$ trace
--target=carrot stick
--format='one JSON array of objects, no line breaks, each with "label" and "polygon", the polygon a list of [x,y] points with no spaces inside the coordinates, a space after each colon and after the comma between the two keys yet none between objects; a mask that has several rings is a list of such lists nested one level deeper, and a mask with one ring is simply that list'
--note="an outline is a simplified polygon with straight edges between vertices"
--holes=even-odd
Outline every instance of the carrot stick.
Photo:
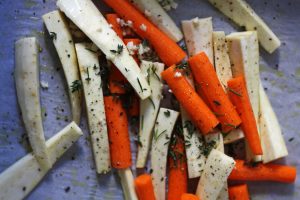
[{"label": "carrot stick", "polygon": [[192,57],[188,61],[192,71],[195,80],[198,85],[201,92],[205,97],[206,102],[215,113],[222,126],[222,131],[226,133],[236,128],[241,122],[240,118],[234,107],[223,89],[212,64],[207,56],[204,52],[202,52]]},{"label": "carrot stick", "polygon": [[168,157],[169,162],[168,193],[168,200],[178,200],[178,197],[187,192],[187,183],[188,179],[187,170],[187,166],[185,153],[184,142],[180,137],[176,136],[172,138],[169,151],[169,159]]},{"label": "carrot stick", "polygon": [[186,194],[182,194],[181,196],[181,200],[200,200],[196,195],[192,194],[184,193]]},{"label": "carrot stick", "polygon": [[173,41],[161,31],[156,27],[148,20],[132,5],[126,0],[102,0],[110,7],[125,20],[133,22],[132,26],[134,31],[141,37],[147,40],[151,43],[158,55],[165,64],[169,66],[179,63],[185,56],[186,58],[186,53]]},{"label": "carrot stick", "polygon": [[128,123],[126,113],[122,106],[121,100],[117,97],[110,96],[106,96],[104,99],[106,116],[108,132],[110,148],[111,161],[112,167],[122,169],[130,167],[132,163],[131,158],[131,153],[129,136],[128,129]]},{"label": "carrot stick", "polygon": [[201,134],[207,134],[213,130],[217,126],[219,122],[217,118],[198,95],[183,75],[181,70],[177,69],[175,65],[173,65],[161,73],[163,79],[166,81],[173,93],[191,118],[196,127],[203,133]]},{"label": "carrot stick", "polygon": [[253,112],[248,94],[245,80],[243,76],[239,76],[228,81],[228,94],[233,104],[235,105],[238,112],[242,120],[242,122],[241,127],[245,135],[245,137],[249,144],[249,146],[251,150],[254,155],[262,155],[262,149],[259,136],[255,118]]},{"label": "carrot stick", "polygon": [[147,174],[145,174],[138,176],[135,180],[135,187],[137,195],[139,200],[155,200],[154,190],[153,188],[151,175]]},{"label": "carrot stick", "polygon": [[250,199],[247,186],[246,184],[241,184],[243,185],[238,185],[229,187],[228,191],[229,195],[229,199],[232,200],[250,200]]},{"label": "carrot stick", "polygon": [[117,67],[112,64],[110,69],[109,78],[108,85],[109,83],[109,89],[110,93],[115,94],[125,94],[126,92],[126,91],[125,87],[124,87],[127,82],[126,78],[125,78],[117,68]]},{"label": "carrot stick", "polygon": [[121,26],[118,22],[118,18],[119,19],[121,18],[116,14],[112,13],[114,14],[107,14],[106,17],[107,22],[112,26],[112,28],[121,39],[123,40],[123,31]]},{"label": "carrot stick", "polygon": [[[132,42],[133,45],[139,47],[137,46],[141,44],[141,40],[136,38],[130,38],[122,40],[124,41],[125,45],[129,45],[127,44]],[[137,51],[139,50],[134,50],[133,53],[133,57],[138,64],[140,63],[139,58],[138,60]]]},{"label": "carrot stick", "polygon": [[254,166],[247,165],[243,160],[236,160],[236,165],[229,177],[229,180],[253,181],[271,181],[287,183],[291,183],[295,182],[297,172],[295,167],[282,165],[272,164],[261,164],[261,163]]}]

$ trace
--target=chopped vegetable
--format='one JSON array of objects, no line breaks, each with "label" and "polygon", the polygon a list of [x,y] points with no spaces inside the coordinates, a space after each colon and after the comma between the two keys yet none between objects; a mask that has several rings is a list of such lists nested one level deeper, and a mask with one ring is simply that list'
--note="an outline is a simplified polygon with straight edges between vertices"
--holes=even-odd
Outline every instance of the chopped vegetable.
[{"label": "chopped vegetable", "polygon": [[254,166],[248,165],[243,161],[241,160],[236,160],[236,165],[229,177],[229,180],[251,181],[272,181],[286,183],[291,183],[295,182],[297,173],[296,167],[290,166],[281,165],[273,164],[261,164],[259,163]]},{"label": "chopped vegetable", "polygon": [[30,38],[24,38],[16,41],[15,46],[15,70],[14,74],[15,76],[16,88],[18,100],[19,105],[22,112],[22,116],[27,134],[34,154],[42,165],[42,167],[46,169],[51,168],[51,163],[48,156],[44,134],[40,101],[39,82],[39,55],[37,42],[35,37]]},{"label": "chopped vegetable", "polygon": [[260,84],[260,90],[259,88],[260,96],[260,110],[259,123],[261,134],[261,141],[263,152],[263,162],[266,163],[282,158],[288,155],[287,147],[286,146],[281,130],[278,120],[274,111],[261,83]]},{"label": "chopped vegetable", "polygon": [[[86,105],[87,114],[93,152],[96,165],[96,169],[97,173],[107,173],[110,169],[110,157],[108,136],[104,104],[102,88],[101,86],[102,82],[101,77],[97,74],[100,68],[97,54],[87,50],[91,44],[85,43],[79,43],[75,45],[79,66],[83,86]],[[90,69],[89,77],[91,81],[84,81],[87,76],[88,69]]]},{"label": "chopped vegetable", "polygon": [[67,83],[69,87],[68,89],[72,113],[72,119],[78,124],[80,123],[81,109],[82,98],[82,94],[81,90],[77,90],[77,92],[74,92],[74,88],[72,87],[74,82],[75,81],[80,79],[77,60],[74,43],[72,39],[72,36],[68,27],[67,21],[61,12],[57,10],[48,13],[43,16],[43,20],[49,33],[55,32],[55,39],[53,39],[53,43],[55,47],[61,62],[63,68]]},{"label": "chopped vegetable", "polygon": [[[140,115],[139,136],[141,144],[138,149],[137,160],[136,164],[137,168],[142,168],[146,166],[147,157],[150,149],[152,137],[152,133],[155,122],[159,109],[162,94],[162,90],[161,73],[164,68],[164,64],[160,63],[155,63],[146,61],[142,61],[141,65],[141,69],[142,73],[146,75],[150,86],[152,93],[149,99],[142,100],[140,103]],[[170,117],[170,111],[166,110],[164,113],[165,117],[167,117],[165,113],[168,113],[168,117]]]},{"label": "chopped vegetable", "polygon": [[[134,60],[130,55],[122,40],[121,40],[111,28],[103,16],[96,7],[91,0],[58,0],[57,5],[66,15],[72,21],[93,41],[106,56],[106,58],[114,63],[115,65],[126,78],[132,86],[141,99],[145,99],[150,96],[151,92],[146,80],[142,75],[140,70],[138,66]],[[117,55],[109,50],[117,50],[121,44],[123,48],[122,53]],[[140,86],[142,86],[142,90],[141,91]]]},{"label": "chopped vegetable", "polygon": [[257,31],[259,37],[259,41],[266,51],[270,53],[274,52],[281,44],[280,40],[278,38],[267,25],[255,12],[247,2],[243,0],[209,0],[209,2],[221,11],[225,15],[235,22],[240,26],[244,27],[249,31]]},{"label": "chopped vegetable", "polygon": [[196,194],[201,200],[206,200],[217,199],[218,196],[223,187],[226,182],[228,176],[229,176],[235,165],[235,161],[230,157],[219,151],[214,149],[213,148],[209,155],[206,162],[203,173],[200,178],[197,189]]},{"label": "chopped vegetable", "polygon": [[202,53],[197,54],[189,59],[189,63],[193,73],[195,80],[200,87],[201,93],[205,96],[206,102],[214,112],[222,114],[223,115],[216,116],[221,123],[223,132],[228,132],[237,127],[242,122],[236,111],[234,107],[230,101],[227,95],[224,91],[218,78],[213,66],[204,52],[200,52]]},{"label": "chopped vegetable", "polygon": [[228,189],[229,195],[229,200],[250,200],[249,194],[248,192],[248,188],[246,184],[241,184],[243,185],[238,185],[229,187],[229,191]]},{"label": "chopped vegetable", "polygon": [[139,200],[155,200],[154,189],[152,184],[152,180],[151,175],[147,174],[142,174],[136,178],[134,182],[135,182],[135,187],[137,195]]},{"label": "chopped vegetable", "polygon": [[[157,28],[150,22],[138,11],[126,0],[104,0],[104,2],[112,8],[119,16],[125,20],[129,20],[133,22],[132,26],[134,30],[137,34],[143,38],[148,40],[153,46],[158,55],[164,63],[168,66],[179,63],[186,55],[184,51],[174,42],[167,36]],[[141,29],[141,26],[145,28]]]},{"label": "chopped vegetable", "polygon": [[239,76],[228,81],[228,87],[238,92],[242,96],[239,96],[233,93],[229,93],[229,95],[230,99],[235,106],[238,112],[241,117],[242,121],[241,127],[245,135],[245,137],[250,146],[251,150],[254,155],[262,155],[262,149],[258,132],[254,116],[250,102],[246,86],[245,80],[243,76]]},{"label": "chopped vegetable", "polygon": [[[29,153],[7,169],[0,174],[0,199],[6,200],[11,199],[15,200],[20,199],[24,199],[38,184],[51,168],[43,168],[38,161],[36,156],[31,153]],[[54,165],[63,154],[83,135],[81,129],[77,126],[75,122],[72,122],[51,138],[46,142],[46,147],[49,157],[50,166]]]},{"label": "chopped vegetable", "polygon": [[108,130],[109,142],[110,153],[111,163],[112,167],[119,169],[124,169],[129,167],[132,165],[131,154],[130,143],[128,129],[128,124],[126,112],[122,106],[121,100],[117,97],[111,96],[104,97],[105,109]]},{"label": "chopped vegetable", "polygon": [[178,200],[178,197],[187,192],[188,184],[188,178],[187,165],[185,153],[185,144],[183,140],[179,136],[175,135],[174,134],[172,140],[176,140],[174,142],[170,141],[169,154],[169,165],[168,186],[168,194],[167,199],[170,200]]},{"label": "chopped vegetable", "polygon": [[[151,153],[151,169],[152,173],[151,173],[153,184],[155,196],[157,200],[164,200],[166,195],[166,171],[167,163],[168,145],[170,142],[171,135],[176,121],[179,115],[179,113],[170,109],[160,108],[156,121],[153,135]],[[163,113],[167,111],[171,112],[170,113],[170,117],[166,117]]]},{"label": "chopped vegetable", "polygon": [[213,45],[213,32],[212,19],[211,17],[199,19],[198,17],[195,18],[190,20],[186,20],[182,21],[182,27],[190,58],[191,57],[201,52],[205,52],[209,59],[212,64],[214,62]]},{"label": "chopped vegetable", "polygon": [[169,86],[173,93],[176,97],[183,107],[187,112],[196,126],[201,132],[203,134],[207,134],[213,130],[213,128],[217,126],[219,122],[215,116],[203,101],[196,93],[185,77],[181,76],[182,77],[176,77],[174,76],[176,72],[181,72],[177,69],[175,65],[173,65],[163,72],[162,71],[162,76]]}]

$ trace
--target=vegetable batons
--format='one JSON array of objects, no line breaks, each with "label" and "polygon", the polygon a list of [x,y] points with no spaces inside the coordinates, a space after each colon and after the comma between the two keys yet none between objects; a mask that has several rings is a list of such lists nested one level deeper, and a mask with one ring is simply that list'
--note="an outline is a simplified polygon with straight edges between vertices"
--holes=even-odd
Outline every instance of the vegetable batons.
[{"label": "vegetable batons", "polygon": [[266,93],[263,88],[261,82],[260,84],[260,89],[259,87],[260,97],[260,110],[259,123],[261,135],[261,141],[263,152],[263,162],[266,163],[273,161],[286,156],[288,155],[287,147],[286,146],[281,130],[278,120],[269,100]]},{"label": "vegetable batons", "polygon": [[[155,62],[141,61],[141,71],[145,76],[150,86],[152,93],[150,97],[144,100],[140,100],[140,118],[139,133],[138,138],[139,136],[139,142],[137,158],[137,165],[136,163],[137,168],[141,168],[145,167],[149,150],[151,145],[152,137],[152,131],[154,127],[162,96],[162,86],[161,73],[164,69],[164,64]],[[168,115],[168,113],[165,114]]]},{"label": "vegetable batons", "polygon": [[145,78],[142,74],[140,69],[137,64],[133,58],[129,53],[124,43],[111,28],[103,16],[96,7],[91,0],[58,0],[57,5],[66,15],[69,18],[93,41],[106,56],[108,60],[112,61],[114,64],[126,78],[132,86],[141,99],[145,99],[150,96],[151,93],[150,88]]},{"label": "vegetable batons", "polygon": [[197,94],[186,78],[181,74],[185,72],[183,72],[174,65],[162,72],[162,77],[167,83],[175,96],[180,103],[190,116],[192,121],[195,125],[201,132],[203,135],[207,134],[213,130],[219,123],[218,119],[216,117],[208,107],[203,101]]},{"label": "vegetable batons", "polygon": [[16,41],[15,46],[15,72],[14,72],[16,84],[16,89],[17,93],[18,101],[22,114],[22,116],[28,136],[33,152],[37,159],[42,165],[42,167],[46,169],[51,168],[51,163],[48,156],[44,134],[42,121],[40,100],[39,83],[39,57],[38,45],[35,37],[25,38]]},{"label": "vegetable batons", "polygon": [[[179,115],[179,113],[170,109],[160,108],[156,121],[155,126],[153,132],[152,144],[151,153],[151,169],[152,173],[151,173],[156,200],[165,200],[166,192],[166,170],[167,164],[168,146],[170,142],[172,132],[177,119]],[[167,115],[164,113],[170,113]]]},{"label": "vegetable batons", "polygon": [[70,101],[73,120],[78,124],[80,123],[81,109],[81,104],[82,94],[81,90],[76,90],[75,86],[77,82],[80,78],[77,60],[74,43],[73,44],[72,36],[68,28],[68,25],[63,15],[60,11],[55,10],[47,14],[43,15],[43,20],[50,35],[52,39],[62,65],[67,82]]},{"label": "vegetable batons", "polygon": [[182,21],[182,27],[189,55],[191,57],[201,52],[202,51],[204,51],[208,57],[211,63],[214,63],[213,46],[213,39],[212,34],[213,32],[212,19],[211,17],[205,18],[200,18],[196,17],[196,18],[190,20],[186,20]]},{"label": "vegetable batons", "polygon": [[79,43],[75,45],[76,49],[81,77],[81,82],[83,86],[84,94],[85,98],[88,121],[94,158],[96,166],[97,173],[107,173],[110,169],[110,156],[108,135],[105,112],[103,94],[101,84],[102,86],[102,81],[99,72],[100,72],[100,68],[97,54],[89,50],[92,44],[84,43]]},{"label": "vegetable batons", "polygon": [[[6,200],[10,199],[15,200],[20,200],[25,198],[38,184],[46,174],[50,168],[42,168],[36,157],[33,153],[29,153],[3,172],[0,175],[0,200]],[[46,149],[48,153],[49,157],[50,166],[54,165],[59,158],[83,135],[81,129],[77,126],[75,122],[72,122],[51,138],[46,142]]]},{"label": "vegetable batons", "polygon": [[235,165],[235,161],[230,157],[219,151],[214,149],[213,148],[209,155],[206,162],[203,173],[199,181],[197,189],[196,194],[201,200],[208,200],[217,199],[218,196],[221,190],[224,186],[224,184],[228,184],[226,182],[228,177],[233,169]]},{"label": "vegetable batons", "polygon": [[[259,80],[260,82],[259,73],[259,48],[257,36],[257,33],[253,31],[243,32],[233,33],[225,37],[227,41],[228,46],[231,65],[233,77],[236,77],[242,75],[244,76],[246,81],[247,89],[255,119],[258,125],[259,105]],[[261,161],[261,156],[254,156],[249,149],[248,143],[246,143],[247,160]]]},{"label": "vegetable batons", "polygon": [[149,21],[132,5],[126,0],[103,0],[106,4],[112,8],[122,19],[127,21],[131,21],[133,29],[140,37],[145,39],[149,41],[160,58],[166,66],[170,66],[176,64],[183,60],[186,56],[185,52],[172,40]]},{"label": "vegetable batons", "polygon": [[214,112],[220,122],[222,127],[222,131],[226,133],[236,128],[241,122],[241,120],[235,109],[221,85],[213,66],[204,52],[195,55],[189,59],[189,64],[192,70],[194,78],[198,85],[202,95],[205,97],[206,102]]},{"label": "vegetable batons", "polygon": [[280,40],[278,38],[267,25],[255,12],[246,1],[242,0],[209,0],[209,2],[222,12],[222,13],[228,17],[240,26],[244,26],[247,31],[257,31],[259,41],[265,50],[270,53],[274,52],[281,44]]},{"label": "vegetable batons", "polygon": [[144,13],[147,18],[154,24],[163,32],[173,40],[173,41],[178,42],[183,38],[183,36],[180,29],[179,29],[171,18],[156,0],[134,0],[130,1],[140,10],[140,12]]}]

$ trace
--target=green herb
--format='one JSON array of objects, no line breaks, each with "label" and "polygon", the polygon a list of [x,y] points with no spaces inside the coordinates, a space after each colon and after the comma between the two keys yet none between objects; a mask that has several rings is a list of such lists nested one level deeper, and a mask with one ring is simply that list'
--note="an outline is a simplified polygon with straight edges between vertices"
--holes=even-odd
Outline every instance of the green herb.
[{"label": "green herb", "polygon": [[227,87],[228,90],[234,94],[238,96],[242,97],[242,95],[236,91],[229,87]]},{"label": "green herb", "polygon": [[97,53],[97,51],[91,49],[86,47],[85,49],[93,53]]},{"label": "green herb", "polygon": [[190,121],[185,121],[184,126],[184,128],[186,128],[190,136],[196,131],[196,129],[192,122]]},{"label": "green herb", "polygon": [[154,103],[151,97],[148,98],[155,110],[155,108],[156,108]]},{"label": "green herb", "polygon": [[161,137],[163,133],[164,133],[168,130],[165,130],[158,134],[158,130],[157,129],[154,133],[153,137],[154,141],[156,141]]},{"label": "green herb", "polygon": [[166,117],[170,117],[170,111],[168,110],[167,109],[164,113],[164,114]]},{"label": "green herb", "polygon": [[139,146],[139,147],[143,147],[143,145],[140,139],[140,135],[138,135],[137,138],[137,142]]},{"label": "green herb", "polygon": [[188,68],[188,63],[185,61],[183,61],[183,62],[177,65],[175,69],[179,69],[184,70]]},{"label": "green herb", "polygon": [[57,40],[57,34],[54,32],[50,32],[50,38],[53,40]]},{"label": "green herb", "polygon": [[219,101],[215,100],[213,100],[213,103],[218,106],[222,105],[221,104]]},{"label": "green herb", "polygon": [[183,134],[183,129],[181,125],[177,123],[175,126],[175,129],[178,134],[178,135],[182,136]]},{"label": "green herb", "polygon": [[123,45],[118,44],[117,49],[118,50],[111,50],[109,51],[115,54],[120,55],[122,53],[123,49]]},{"label": "green herb", "polygon": [[158,73],[156,73],[157,69],[154,65],[152,65],[151,70],[155,77],[160,81],[161,81],[160,77],[156,74]]},{"label": "green herb", "polygon": [[129,71],[126,67],[125,70],[127,73]]},{"label": "green herb", "polygon": [[145,90],[143,89],[141,84],[139,78],[137,78],[138,83],[140,88],[142,92]]},{"label": "green herb", "polygon": [[143,114],[141,117],[141,130],[143,130],[144,118]]},{"label": "green herb", "polygon": [[87,78],[84,79],[89,82],[90,80],[91,82],[91,79],[89,73],[89,68],[87,68]]},{"label": "green herb", "polygon": [[81,90],[82,86],[82,84],[81,80],[75,80],[74,82],[73,80],[71,87],[70,85],[71,89],[72,94],[73,93],[77,91]]},{"label": "green herb", "polygon": [[148,68],[147,71],[147,81],[149,85],[150,83],[150,68]]},{"label": "green herb", "polygon": [[179,46],[183,49],[181,50],[187,51],[187,48],[185,44],[181,44],[183,45]]},{"label": "green herb", "polygon": [[212,140],[214,141],[212,141],[208,143],[207,143],[205,147],[201,146],[200,148],[202,148],[202,150],[203,154],[207,157],[210,153],[213,148],[215,148],[216,144],[217,144],[216,141]]}]

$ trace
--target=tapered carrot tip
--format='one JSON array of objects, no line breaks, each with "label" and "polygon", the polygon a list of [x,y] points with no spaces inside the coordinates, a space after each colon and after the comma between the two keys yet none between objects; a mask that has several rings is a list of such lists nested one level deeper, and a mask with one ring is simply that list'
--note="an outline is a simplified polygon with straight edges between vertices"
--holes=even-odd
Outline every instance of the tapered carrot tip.
[{"label": "tapered carrot tip", "polygon": [[181,200],[200,200],[200,198],[199,198],[195,195],[186,193],[181,195]]},{"label": "tapered carrot tip", "polygon": [[144,174],[139,176],[135,179],[135,187],[137,195],[139,200],[155,200],[154,189],[153,190],[152,180],[151,176],[148,174]]}]

